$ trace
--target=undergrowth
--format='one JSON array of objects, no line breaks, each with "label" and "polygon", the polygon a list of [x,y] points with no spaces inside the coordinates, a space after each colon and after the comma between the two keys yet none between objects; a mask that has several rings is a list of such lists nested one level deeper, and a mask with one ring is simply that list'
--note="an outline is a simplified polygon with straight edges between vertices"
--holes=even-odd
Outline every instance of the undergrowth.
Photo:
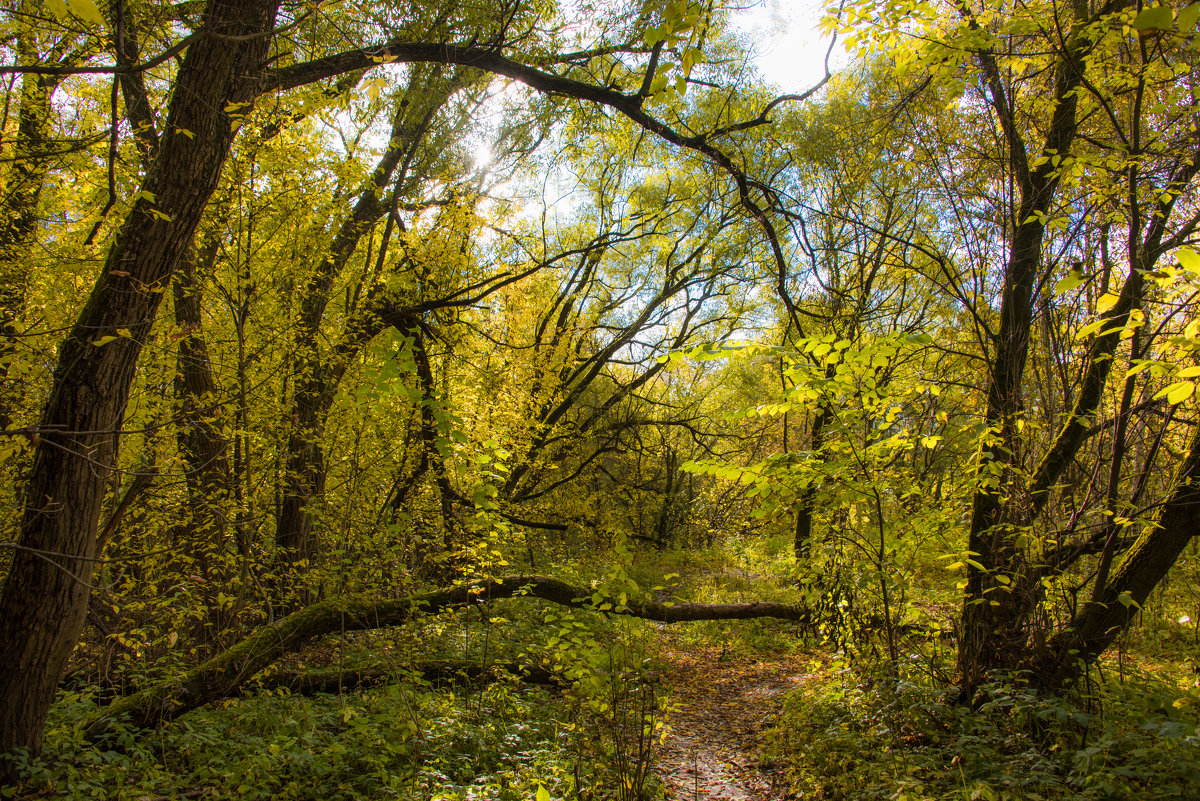
[{"label": "undergrowth", "polygon": [[1200,797],[1200,688],[1183,689],[1142,674],[1124,683],[1105,675],[1094,682],[1086,698],[1068,699],[1038,694],[1011,681],[984,687],[974,708],[954,703],[951,690],[916,676],[900,680],[842,666],[820,672],[789,698],[771,737],[771,758],[786,764],[799,797],[815,799],[993,799],[1176,799]]},{"label": "undergrowth", "polygon": [[[339,800],[396,798],[426,801],[547,799],[609,799],[631,801],[662,796],[649,769],[663,732],[667,704],[658,673],[646,657],[647,623],[537,602],[512,600],[430,617],[413,627],[332,638],[286,662],[291,669],[384,667],[394,681],[377,689],[304,697],[247,685],[248,696],[194,711],[152,733],[120,728],[100,743],[87,743],[78,724],[98,706],[95,694],[66,692],[53,708],[41,757],[21,761],[22,784],[0,790],[5,798],[121,799],[176,798]],[[435,686],[411,676],[407,667],[426,659],[459,659],[479,664],[526,664],[550,670],[558,679],[557,687],[535,687],[510,677],[492,681]],[[614,600],[637,591],[619,564],[593,584]]]}]

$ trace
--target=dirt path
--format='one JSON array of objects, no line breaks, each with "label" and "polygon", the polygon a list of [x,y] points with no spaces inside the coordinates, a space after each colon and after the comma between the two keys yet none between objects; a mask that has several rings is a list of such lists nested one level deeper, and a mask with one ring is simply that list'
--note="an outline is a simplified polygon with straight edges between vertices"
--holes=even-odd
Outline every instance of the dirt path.
[{"label": "dirt path", "polygon": [[675,650],[667,644],[660,656],[671,664],[672,700],[676,707],[670,719],[670,730],[658,761],[658,774],[666,787],[669,801],[779,801],[790,798],[782,768],[762,764],[763,733],[772,723],[785,694],[803,681],[809,669],[806,657],[795,655],[766,661],[736,662],[724,659],[720,649]]}]

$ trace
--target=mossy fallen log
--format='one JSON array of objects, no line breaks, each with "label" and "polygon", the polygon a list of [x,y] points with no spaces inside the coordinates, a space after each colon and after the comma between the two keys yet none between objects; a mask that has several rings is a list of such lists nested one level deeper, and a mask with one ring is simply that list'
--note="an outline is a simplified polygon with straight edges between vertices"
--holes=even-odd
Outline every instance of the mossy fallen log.
[{"label": "mossy fallen log", "polygon": [[[139,728],[153,727],[220,698],[231,696],[246,682],[281,657],[294,652],[311,639],[328,634],[376,629],[404,624],[419,615],[429,615],[475,603],[519,596],[537,598],[565,606],[590,609],[596,607],[594,591],[546,576],[513,576],[440,589],[396,600],[336,598],[315,603],[253,633],[243,641],[180,676],[163,681],[118,700],[100,710],[82,724],[89,739],[102,737],[115,722],[123,720]],[[678,603],[630,600],[625,606],[601,611],[668,623],[691,621],[765,618],[806,621],[808,613],[800,606],[763,602],[724,604]]]},{"label": "mossy fallen log", "polygon": [[326,669],[310,671],[275,671],[242,688],[249,693],[264,690],[286,690],[295,695],[336,694],[377,687],[409,677],[434,684],[447,684],[487,682],[512,678],[524,683],[550,685],[561,683],[561,678],[548,667],[511,662],[487,664],[457,660],[440,660],[401,666],[386,665],[348,669]]}]

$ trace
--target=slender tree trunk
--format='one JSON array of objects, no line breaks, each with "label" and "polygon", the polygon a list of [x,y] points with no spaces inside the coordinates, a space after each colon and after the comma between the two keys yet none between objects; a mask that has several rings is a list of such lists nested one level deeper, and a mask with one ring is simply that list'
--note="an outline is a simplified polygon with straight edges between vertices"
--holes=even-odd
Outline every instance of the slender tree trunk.
[{"label": "slender tree trunk", "polygon": [[[974,496],[967,549],[972,553],[963,605],[957,667],[962,698],[970,698],[983,678],[994,669],[1017,666],[1026,654],[1019,618],[1026,601],[1013,591],[1012,576],[1021,570],[1021,550],[1017,545],[1021,529],[1030,520],[1016,468],[1019,455],[1018,425],[1022,409],[1022,388],[1034,319],[1033,295],[1039,279],[1046,220],[1059,185],[1059,176],[1048,158],[1033,169],[1015,113],[991,52],[977,54],[988,87],[989,98],[1008,144],[1010,167],[1020,184],[1020,201],[1015,211],[1015,227],[1005,270],[995,349],[989,373],[986,420],[992,431],[990,440],[984,443],[978,466],[980,485]],[[1078,124],[1076,91],[1082,79],[1081,43],[1072,33],[1059,60],[1055,86],[1055,105],[1040,153],[1065,155],[1071,151]]]},{"label": "slender tree trunk", "polygon": [[[817,487],[811,485],[802,491],[796,513],[793,535],[793,554],[798,561],[807,561],[811,548]],[[810,449],[813,459],[820,460],[825,437],[825,427],[828,421],[828,408],[823,402],[814,412],[810,428]],[[832,368],[826,373],[831,375]]]},{"label": "slender tree trunk", "polygon": [[1036,683],[1045,689],[1058,690],[1079,678],[1081,667],[1096,660],[1131,622],[1158,583],[1163,580],[1186,546],[1200,534],[1200,426],[1193,426],[1193,436],[1188,452],[1171,485],[1176,488],[1161,507],[1153,522],[1147,525],[1097,596],[1084,605],[1069,627],[1049,642],[1047,657],[1034,673]]},{"label": "slender tree trunk", "polygon": [[252,102],[257,92],[277,7],[276,0],[245,2],[212,0],[205,11],[204,26],[227,35],[199,37],[190,47],[177,76],[159,156],[147,173],[139,199],[120,229],[89,299],[60,349],[51,392],[38,431],[40,439],[24,491],[25,505],[18,548],[0,598],[0,749],[0,754],[18,748],[39,749],[46,715],[60,676],[83,626],[96,547],[98,521],[105,488],[116,463],[120,429],[137,360],[180,254],[187,252],[205,206],[215,188],[234,135],[229,105]]},{"label": "slender tree trunk", "polygon": [[[22,75],[16,139],[11,156],[11,165],[0,200],[0,429],[9,428],[13,422],[12,402],[16,394],[9,384],[9,369],[16,350],[19,321],[24,311],[28,280],[27,264],[33,243],[38,217],[38,208],[49,165],[47,150],[52,95],[58,80],[55,76]],[[33,33],[27,32],[19,36],[18,51],[23,62],[36,62],[37,52],[30,42]]]},{"label": "slender tree trunk", "polygon": [[178,368],[174,387],[179,418],[177,437],[188,493],[187,517],[173,530],[179,557],[187,562],[187,573],[201,576],[205,580],[200,589],[208,616],[200,640],[220,649],[231,615],[218,601],[220,593],[237,594],[229,585],[236,573],[235,554],[245,560],[249,553],[249,543],[238,538],[230,548],[230,520],[234,478],[231,469],[225,407],[213,376],[207,345],[202,329],[202,271],[207,273],[215,262],[219,242],[214,238],[191,250],[183,259],[173,284],[175,318],[182,331],[178,347]]},{"label": "slender tree trunk", "polygon": [[[335,280],[372,226],[388,211],[381,197],[394,178],[398,193],[436,112],[465,82],[459,72],[444,78],[442,67],[422,68],[410,82],[409,91],[395,111],[389,145],[359,194],[355,207],[340,226],[327,255],[316,265],[301,299],[294,346],[296,355],[292,367],[295,388],[286,424],[288,431],[284,483],[276,524],[276,543],[280,559],[287,572],[294,572],[316,554],[316,538],[310,502],[324,494],[326,469],[322,444],[326,418],[335,396],[337,386],[357,351],[341,350],[332,357],[319,352],[320,329]],[[382,330],[375,325],[370,337]]]}]

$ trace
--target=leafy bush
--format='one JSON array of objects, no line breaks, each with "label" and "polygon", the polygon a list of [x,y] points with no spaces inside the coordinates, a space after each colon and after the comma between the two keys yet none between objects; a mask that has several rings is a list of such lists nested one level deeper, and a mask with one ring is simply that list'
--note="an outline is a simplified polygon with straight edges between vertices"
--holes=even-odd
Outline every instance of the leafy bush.
[{"label": "leafy bush", "polygon": [[155,734],[122,730],[98,744],[87,743],[73,723],[95,705],[88,698],[73,696],[56,705],[42,757],[22,764],[23,784],[3,791],[9,798],[130,799],[201,792],[208,798],[338,801],[367,798],[528,799],[543,785],[559,797],[569,792],[576,764],[567,746],[569,706],[550,691],[523,689],[499,682],[463,693],[436,691],[413,681],[359,694],[305,697],[268,693],[227,704],[225,708],[195,711]]},{"label": "leafy bush", "polygon": [[982,692],[974,709],[953,702],[952,691],[917,680],[886,679],[843,668],[826,671],[789,699],[772,736],[772,757],[787,764],[796,789],[806,798],[827,799],[1171,799],[1200,797],[1200,689],[1181,690],[1143,676],[1127,685],[1105,680],[1081,703],[1040,695],[1011,682],[990,685]]}]

